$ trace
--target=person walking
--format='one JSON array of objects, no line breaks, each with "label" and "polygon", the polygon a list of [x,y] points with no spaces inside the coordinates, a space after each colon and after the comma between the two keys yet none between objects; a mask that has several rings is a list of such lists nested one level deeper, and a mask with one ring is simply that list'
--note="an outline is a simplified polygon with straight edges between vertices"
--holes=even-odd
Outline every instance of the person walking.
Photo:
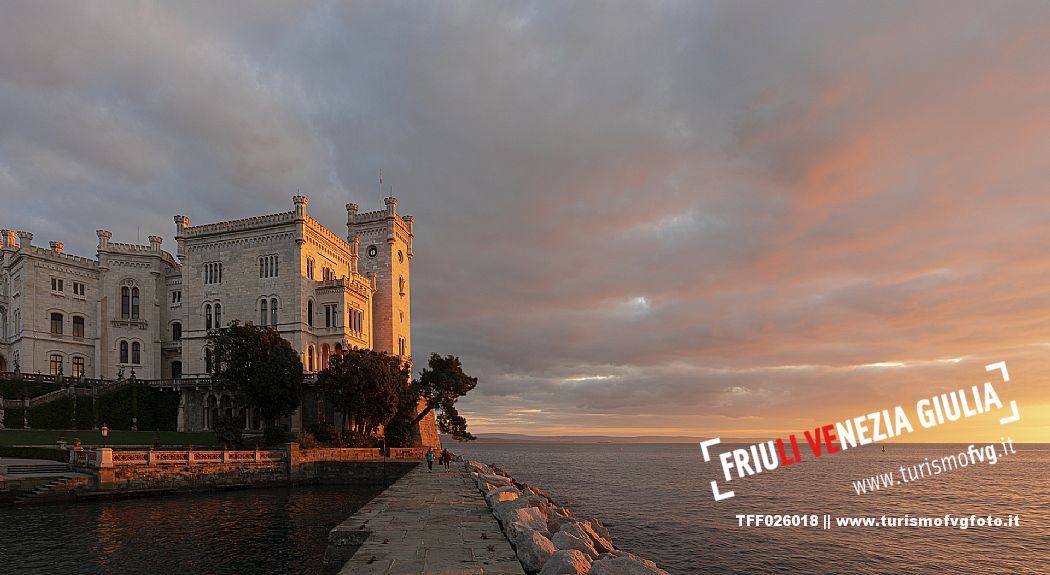
[{"label": "person walking", "polygon": [[446,448],[443,449],[442,456],[442,461],[444,465],[446,472],[450,472],[451,452]]},{"label": "person walking", "polygon": [[435,455],[433,448],[432,447],[427,450],[425,457],[427,462],[428,469],[428,473],[432,471]]}]

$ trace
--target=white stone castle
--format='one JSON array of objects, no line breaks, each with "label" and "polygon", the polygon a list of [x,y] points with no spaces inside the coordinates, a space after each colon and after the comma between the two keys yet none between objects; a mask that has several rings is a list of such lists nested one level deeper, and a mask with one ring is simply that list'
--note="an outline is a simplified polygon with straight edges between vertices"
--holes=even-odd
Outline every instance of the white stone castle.
[{"label": "white stone castle", "polygon": [[[97,260],[66,254],[61,243],[51,241],[48,248],[34,246],[29,231],[1,230],[0,297],[0,370],[101,379],[135,376],[141,380],[162,380],[181,393],[178,430],[210,429],[219,415],[242,416],[247,429],[257,429],[261,424],[250,410],[238,407],[230,394],[210,383],[212,356],[206,345],[208,332],[236,320],[274,327],[299,352],[308,376],[324,368],[333,352],[360,347],[390,353],[411,361],[411,295],[410,263],[413,256],[413,216],[397,214],[395,197],[385,198],[386,210],[360,213],[357,204],[347,204],[347,235],[345,239],[308,216],[306,196],[295,196],[293,211],[192,227],[187,216],[175,216],[177,257],[161,249],[162,238],[149,235],[149,245],[114,243],[110,231],[98,230]],[[312,397],[287,423],[292,431],[326,416],[324,402]],[[427,445],[439,442],[432,412],[420,426],[420,439]]]}]

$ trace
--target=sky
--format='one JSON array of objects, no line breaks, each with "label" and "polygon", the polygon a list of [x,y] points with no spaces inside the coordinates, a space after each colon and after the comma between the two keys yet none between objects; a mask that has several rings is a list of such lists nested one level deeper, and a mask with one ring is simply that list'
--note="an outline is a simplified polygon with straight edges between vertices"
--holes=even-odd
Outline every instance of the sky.
[{"label": "sky", "polygon": [[36,245],[62,240],[68,252],[93,257],[99,227],[126,243],[158,234],[173,252],[174,214],[186,214],[197,224],[291,210],[291,195],[307,194],[312,216],[343,234],[347,201],[374,210],[380,168],[401,212],[415,215],[413,318],[416,362],[434,352],[458,355],[480,384],[459,404],[473,431],[560,434],[765,436],[799,431],[994,380],[983,366],[1006,359],[1012,381],[995,385],[1004,400],[1017,400],[1022,420],[1003,428],[992,413],[913,434],[912,441],[1050,441],[1050,46],[1050,2],[444,2],[43,2],[0,2],[0,227],[32,231]]}]

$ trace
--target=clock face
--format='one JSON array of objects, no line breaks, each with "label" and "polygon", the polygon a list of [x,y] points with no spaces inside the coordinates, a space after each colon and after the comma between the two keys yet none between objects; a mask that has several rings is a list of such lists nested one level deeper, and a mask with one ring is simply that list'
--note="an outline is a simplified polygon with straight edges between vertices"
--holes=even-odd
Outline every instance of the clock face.
[{"label": "clock face", "polygon": [[377,256],[378,252],[378,251],[377,247],[373,245],[374,246],[369,246],[368,251],[368,256],[373,258]]}]

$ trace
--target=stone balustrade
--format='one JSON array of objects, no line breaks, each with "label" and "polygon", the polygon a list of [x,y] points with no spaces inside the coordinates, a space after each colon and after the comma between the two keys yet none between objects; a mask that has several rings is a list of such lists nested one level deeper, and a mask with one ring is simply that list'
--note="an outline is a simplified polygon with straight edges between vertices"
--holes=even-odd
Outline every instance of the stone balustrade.
[{"label": "stone balustrade", "polygon": [[285,461],[288,455],[288,450],[264,450],[242,451],[220,450],[153,450],[143,451],[115,450],[111,448],[95,448],[84,450],[71,450],[70,455],[70,462],[73,466],[96,468],[135,466],[214,464],[279,462]]}]

